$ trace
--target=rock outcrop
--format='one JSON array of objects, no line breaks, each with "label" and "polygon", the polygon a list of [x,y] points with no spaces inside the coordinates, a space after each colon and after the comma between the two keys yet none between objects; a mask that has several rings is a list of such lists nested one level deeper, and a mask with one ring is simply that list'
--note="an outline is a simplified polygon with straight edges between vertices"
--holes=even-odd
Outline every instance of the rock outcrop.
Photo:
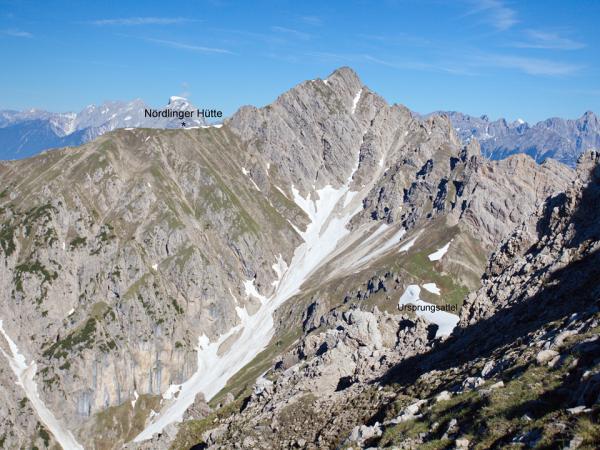
[{"label": "rock outcrop", "polygon": [[[296,345],[294,358],[282,358],[269,374],[269,390],[249,397],[236,412],[218,418],[218,434],[206,431],[204,443],[210,448],[227,448],[238,442],[240,448],[295,448],[372,447],[413,448],[444,445],[459,448],[506,446],[516,444],[532,447],[562,441],[570,448],[594,448],[599,438],[597,416],[600,406],[600,286],[600,231],[597,206],[600,202],[600,156],[594,152],[581,155],[577,170],[578,177],[566,191],[549,199],[533,216],[538,225],[528,234],[519,226],[491,256],[479,290],[469,296],[462,309],[460,326],[448,340],[428,340],[425,324],[378,312],[370,313],[351,311],[340,315],[333,311],[318,322],[324,331],[309,333]],[[241,436],[251,436],[251,445],[242,441]],[[408,329],[396,325],[411,322]],[[335,378],[340,381],[332,393]]]},{"label": "rock outcrop", "polygon": [[[37,392],[51,411],[89,448],[113,448],[131,440],[155,421],[167,416],[164,437],[176,435],[171,423],[187,414],[195,422],[238,404],[253,390],[247,410],[257,412],[248,422],[258,426],[262,408],[279,410],[287,398],[318,405],[323,414],[305,418],[315,423],[334,417],[358,396],[365,409],[361,417],[340,419],[348,433],[390,393],[365,387],[401,361],[435,350],[445,340],[436,336],[436,326],[414,315],[398,315],[398,299],[409,285],[435,286],[422,299],[441,305],[460,305],[466,293],[477,288],[489,252],[519,225],[532,240],[536,210],[549,196],[566,189],[575,173],[556,162],[538,165],[523,155],[492,163],[481,158],[476,141],[463,146],[447,118],[416,119],[404,106],[390,105],[366,87],[352,70],[343,67],[326,78],[301,83],[264,108],[244,107],[220,127],[179,130],[124,129],[108,133],[81,147],[57,150],[26,160],[0,163],[0,315],[6,331],[28,360],[36,363]],[[186,380],[203,380],[210,369],[219,387],[206,400],[228,405],[211,414]],[[273,367],[278,378],[254,387],[254,381]],[[234,353],[257,336],[262,339],[241,356]],[[341,435],[338,429],[321,438],[331,443]],[[184,405],[181,414],[166,415],[172,405]],[[24,430],[34,430],[38,419],[32,414]],[[13,399],[15,389],[1,387],[1,394]],[[443,258],[427,258],[446,245]],[[18,433],[11,444],[29,445]],[[17,410],[11,408],[8,421],[15,425]],[[225,439],[240,434],[227,427]]]}]

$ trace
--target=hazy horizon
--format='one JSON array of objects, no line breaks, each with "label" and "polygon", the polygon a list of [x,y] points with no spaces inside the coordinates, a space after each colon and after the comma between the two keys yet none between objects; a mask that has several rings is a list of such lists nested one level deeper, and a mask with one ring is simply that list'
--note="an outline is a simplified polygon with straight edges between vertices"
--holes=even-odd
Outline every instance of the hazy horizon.
[{"label": "hazy horizon", "polygon": [[340,66],[351,66],[368,86],[391,103],[400,103],[421,114],[439,110],[453,110],[476,116],[487,114],[492,120],[503,117],[510,121],[522,118],[531,124],[550,117],[579,118],[586,110],[599,111],[600,97],[597,19],[600,15],[600,3],[584,2],[535,1],[524,4],[501,0],[442,2],[390,1],[375,5],[363,1],[323,4],[312,2],[263,1],[253,5],[224,1],[201,1],[169,6],[159,2],[99,4],[75,4],[62,0],[43,4],[0,2],[0,51],[7,64],[1,74],[0,109],[27,110],[33,108],[56,112],[79,111],[89,104],[138,98],[153,106],[165,105],[170,95],[183,95],[196,105],[222,109],[227,117],[244,104],[265,105],[296,84],[308,79],[323,78]]}]

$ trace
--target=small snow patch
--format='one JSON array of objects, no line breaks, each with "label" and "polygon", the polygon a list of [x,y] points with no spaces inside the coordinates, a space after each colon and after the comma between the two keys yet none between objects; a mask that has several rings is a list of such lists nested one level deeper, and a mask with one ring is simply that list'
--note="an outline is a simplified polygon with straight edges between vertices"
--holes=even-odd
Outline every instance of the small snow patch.
[{"label": "small snow patch", "polygon": [[272,185],[286,198],[288,198],[287,194],[278,186],[276,185]]},{"label": "small snow patch", "polygon": [[426,283],[422,285],[425,290],[436,295],[440,295],[441,294],[441,290],[437,287],[436,283]]},{"label": "small snow patch", "polygon": [[266,297],[259,293],[255,285],[254,284],[254,280],[247,280],[243,282],[245,290],[246,295],[249,297],[253,297],[257,299],[262,303],[265,303],[267,299]]},{"label": "small snow patch", "polygon": [[436,251],[428,256],[429,260],[432,261],[437,261],[441,259],[447,252],[452,241],[452,240],[449,242],[441,248]]},{"label": "small snow patch", "polygon": [[182,386],[180,385],[170,385],[168,389],[162,394],[162,398],[166,400],[169,400],[175,397],[180,391]]},{"label": "small snow patch", "polygon": [[[354,264],[357,267],[368,262],[376,259],[380,257],[391,249],[398,244],[407,231],[403,228],[400,228],[392,237],[387,239],[387,241],[383,243],[376,248],[371,251],[361,258]],[[378,235],[387,229],[387,225],[383,224],[368,238],[367,242],[373,241]]]},{"label": "small snow patch", "polygon": [[415,305],[418,309],[415,311],[417,315],[424,318],[430,322],[439,326],[435,336],[446,336],[450,335],[457,324],[459,320],[458,315],[452,314],[445,311],[438,310],[434,304],[426,302],[420,299],[420,287],[417,285],[409,285],[401,297],[398,304],[400,308],[404,305],[409,304]]},{"label": "small snow patch", "polygon": [[273,270],[274,270],[277,275],[277,279],[272,282],[272,285],[276,288],[283,277],[288,268],[288,266],[281,254],[277,257],[277,262],[272,265]]},{"label": "small snow patch", "polygon": [[135,407],[137,400],[139,397],[139,396],[137,392],[138,391],[134,391],[134,400],[131,401],[132,409],[135,409]]},{"label": "small snow patch", "polygon": [[407,251],[414,246],[415,243],[420,234],[420,231],[418,234],[409,241],[401,246],[399,250],[399,252],[405,252]]},{"label": "small snow patch", "polygon": [[352,108],[351,110],[351,114],[354,114],[358,103],[360,99],[360,97],[362,93],[362,88],[361,88],[356,95],[353,100]]}]

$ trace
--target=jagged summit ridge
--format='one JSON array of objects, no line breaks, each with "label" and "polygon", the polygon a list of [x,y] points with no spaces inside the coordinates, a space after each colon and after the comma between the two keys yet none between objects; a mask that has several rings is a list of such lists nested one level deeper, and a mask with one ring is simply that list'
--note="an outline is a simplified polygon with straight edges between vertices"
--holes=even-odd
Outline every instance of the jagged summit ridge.
[{"label": "jagged summit ridge", "polygon": [[[201,398],[222,402],[226,391],[241,401],[247,387],[280,356],[292,362],[292,345],[312,324],[350,325],[352,336],[336,332],[329,344],[343,346],[364,336],[375,322],[382,327],[381,342],[392,359],[400,356],[395,349],[419,340],[418,352],[436,344],[437,325],[417,316],[398,317],[398,298],[409,285],[423,285],[422,300],[460,303],[465,292],[476,289],[487,253],[544,199],[570,182],[573,172],[560,164],[537,165],[525,155],[494,163],[481,158],[476,140],[462,146],[447,118],[435,117],[422,120],[400,105],[391,106],[361,83],[353,72],[342,68],[325,79],[301,83],[264,108],[245,107],[221,126],[176,130],[122,129],[109,132],[82,147],[54,151],[26,160],[0,163],[0,178],[7,189],[0,198],[0,253],[6,270],[0,280],[0,313],[6,332],[39,368],[37,384],[42,399],[83,444],[100,446],[106,434],[105,413],[145,419],[131,422],[107,446],[138,435],[140,441],[166,429],[193,412],[205,410]],[[349,382],[346,377],[374,375],[373,369],[352,363],[363,345],[353,345],[340,353],[348,364],[341,373],[333,360],[306,370],[327,369],[327,390]],[[432,261],[426,257],[442,247],[448,250],[440,260]],[[33,318],[27,331],[15,325],[22,316]],[[18,411],[8,405],[5,417],[12,418]],[[11,400],[21,391],[3,391]],[[10,385],[11,371],[2,374]]]},{"label": "jagged summit ridge", "polygon": [[[175,446],[195,442],[215,449],[229,446],[241,440],[260,449],[296,442],[309,446],[368,448],[443,446],[452,443],[458,448],[504,446],[520,441],[532,447],[542,443],[568,442],[570,448],[593,448],[597,438],[595,414],[600,396],[598,353],[600,349],[598,304],[600,297],[598,284],[600,245],[597,206],[600,199],[600,155],[591,151],[580,157],[578,176],[564,193],[548,198],[535,214],[537,235],[525,240],[520,227],[492,254],[482,287],[462,307],[460,328],[446,342],[433,343],[423,322],[394,318],[376,308],[371,312],[354,309],[342,314],[314,306],[307,317],[305,332],[299,343],[274,366],[268,377],[259,379],[244,405],[230,413],[209,415],[213,425],[194,434],[193,428],[182,428],[175,438]],[[276,427],[260,427],[260,423],[276,423]],[[392,327],[403,322],[404,328],[397,330]]]},{"label": "jagged summit ridge", "polygon": [[504,118],[491,122],[487,116],[475,117],[454,111],[442,113],[449,117],[462,141],[466,142],[473,138],[480,140],[484,156],[493,159],[501,159],[516,153],[526,153],[540,163],[548,158],[552,158],[574,167],[579,156],[585,151],[600,148],[600,123],[597,116],[591,111],[586,111],[580,118],[574,119],[550,118],[532,125],[525,122],[516,121],[509,124]]}]

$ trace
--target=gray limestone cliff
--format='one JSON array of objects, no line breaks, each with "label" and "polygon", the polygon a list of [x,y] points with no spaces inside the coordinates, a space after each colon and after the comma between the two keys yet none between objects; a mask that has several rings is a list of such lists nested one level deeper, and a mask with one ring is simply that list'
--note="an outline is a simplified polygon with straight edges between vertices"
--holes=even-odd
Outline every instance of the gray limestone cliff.
[{"label": "gray limestone cliff", "polygon": [[[426,352],[443,341],[429,321],[396,311],[399,298],[409,285],[436,285],[442,295],[423,289],[424,301],[460,306],[466,294],[477,289],[490,252],[519,226],[533,236],[535,213],[547,198],[566,191],[576,173],[553,161],[540,165],[523,155],[497,162],[484,160],[475,141],[463,146],[447,118],[416,119],[404,106],[390,105],[366,87],[350,68],[341,68],[326,78],[301,83],[264,108],[244,107],[221,126],[181,130],[124,129],[107,133],[83,146],[53,151],[25,160],[0,163],[0,320],[26,360],[37,363],[36,382],[41,399],[87,448],[117,448],[130,441],[172,403],[170,387],[181,385],[198,370],[199,341],[214,343],[263,309],[265,299],[277,298],[279,283],[300,274],[305,277],[273,314],[273,337],[251,362],[236,373],[210,402],[212,408],[242,401],[264,372],[278,364],[273,388],[283,399],[314,390],[324,406],[329,395],[350,402],[365,384],[404,359]],[[10,447],[36,442],[37,416],[27,411],[25,420],[15,406],[8,407],[0,425]],[[315,265],[309,273],[287,271],[298,249],[310,237],[320,243],[307,260]],[[14,375],[3,366],[0,394],[13,403],[21,393],[14,386]],[[325,217],[319,217],[316,204],[327,205],[332,191],[343,193]],[[197,420],[209,410],[199,396],[187,412]],[[240,343],[236,333],[218,347],[218,358]],[[426,257],[448,243],[447,255],[437,261]],[[331,249],[318,236],[339,239]],[[256,393],[261,409],[271,400]],[[320,220],[316,233],[309,226]]]}]

